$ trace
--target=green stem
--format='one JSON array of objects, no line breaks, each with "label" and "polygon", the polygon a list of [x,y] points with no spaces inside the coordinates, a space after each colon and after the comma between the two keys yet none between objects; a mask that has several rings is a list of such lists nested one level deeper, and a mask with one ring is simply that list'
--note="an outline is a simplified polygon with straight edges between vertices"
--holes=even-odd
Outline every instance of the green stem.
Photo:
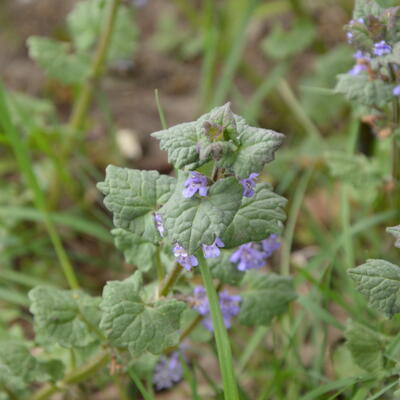
[{"label": "green stem", "polygon": [[205,288],[207,293],[215,336],[218,356],[224,389],[224,398],[227,400],[239,400],[239,395],[233,365],[233,361],[229,339],[220,309],[218,295],[213,283],[211,274],[208,266],[201,252],[198,252],[199,266]]},{"label": "green stem", "polygon": [[93,375],[100,369],[107,364],[110,358],[108,351],[103,351],[95,358],[69,374],[61,381],[56,384],[47,385],[38,391],[32,398],[32,400],[45,400],[55,393],[63,390],[66,386],[79,383],[85,380]]},{"label": "green stem", "polygon": [[119,397],[119,400],[129,400],[129,398],[122,382],[120,378],[120,375],[116,374],[117,375],[113,375],[113,379],[115,386],[117,389]]},{"label": "green stem", "polygon": [[155,96],[157,108],[161,124],[162,128],[164,130],[168,128],[168,124],[166,120],[165,114],[162,106],[161,103],[158,89],[155,89]]},{"label": "green stem", "polygon": [[78,98],[73,108],[72,114],[69,123],[70,128],[74,131],[77,131],[81,129],[87,113],[98,81],[103,74],[104,66],[110,45],[113,32],[117,15],[118,8],[121,0],[110,0],[104,29],[102,33],[94,57],[89,78],[85,83],[81,90]]},{"label": "green stem", "polygon": [[161,288],[159,293],[161,297],[168,295],[168,294],[174,285],[178,278],[182,269],[182,268],[177,262],[169,275],[166,282],[164,284]]},{"label": "green stem", "polygon": [[159,283],[160,282],[162,282],[165,276],[165,270],[163,264],[162,266],[161,257],[161,246],[158,246],[157,250],[156,251],[155,258],[156,270]]}]

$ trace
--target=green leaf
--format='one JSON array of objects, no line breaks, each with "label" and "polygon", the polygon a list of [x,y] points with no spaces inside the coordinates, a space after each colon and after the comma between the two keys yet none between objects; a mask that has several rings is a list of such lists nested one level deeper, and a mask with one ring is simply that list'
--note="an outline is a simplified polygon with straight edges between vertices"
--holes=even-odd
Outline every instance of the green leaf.
[{"label": "green leaf", "polygon": [[374,17],[379,17],[384,10],[378,5],[389,0],[380,0],[376,1],[372,0],[356,0],[353,16],[354,19],[362,17],[367,17],[371,15],[376,16]]},{"label": "green leaf", "polygon": [[0,342],[0,365],[6,366],[13,375],[17,376],[27,383],[36,382],[41,382],[53,380],[56,380],[63,376],[64,368],[63,364],[58,360],[44,361],[40,361],[33,357],[26,346],[20,343],[8,342]]},{"label": "green leaf", "polygon": [[292,278],[288,277],[280,276],[272,274],[257,276],[250,290],[242,294],[243,299],[239,316],[240,321],[245,325],[255,326],[260,325],[267,325],[271,322],[273,318],[282,314],[286,311],[290,302],[296,299],[297,296],[295,292]]},{"label": "green leaf", "polygon": [[98,183],[97,188],[105,195],[104,204],[113,214],[113,219],[115,227],[124,229],[146,240],[153,242],[158,242],[161,238],[154,224],[154,214],[160,206],[164,204],[170,196],[175,184],[175,179],[165,175],[161,175],[156,171],[142,171],[117,167],[109,165],[106,170],[106,178],[104,182]]},{"label": "green leaf", "polygon": [[[76,48],[82,53],[88,52],[97,42],[101,32],[104,28],[107,16],[107,2],[100,0],[86,0],[78,2],[67,18],[68,27],[73,39]],[[127,59],[131,56],[136,47],[138,33],[130,8],[120,4],[111,39],[110,49],[108,55],[109,60]]]},{"label": "green leaf", "polygon": [[358,290],[368,298],[368,304],[373,308],[391,317],[395,314],[400,312],[400,267],[384,260],[370,259],[364,264],[348,271],[351,277],[355,282]]},{"label": "green leaf", "polygon": [[65,347],[83,347],[95,342],[97,338],[88,327],[88,324],[97,327],[99,319],[99,309],[98,311],[99,298],[93,298],[80,291],[70,291],[62,290],[50,287],[40,286],[33,289],[29,292],[29,297],[31,301],[31,306],[30,310],[34,315],[35,328],[36,334],[42,337],[46,342],[53,343],[57,343]]},{"label": "green leaf", "polygon": [[261,47],[265,54],[274,59],[281,60],[302,52],[311,45],[315,38],[316,34],[315,25],[309,21],[305,20],[298,20],[288,32],[284,30],[281,25],[275,25],[272,32],[263,40]]},{"label": "green leaf", "polygon": [[182,173],[180,177],[174,193],[166,204],[160,209],[159,213],[163,217],[168,236],[172,243],[178,243],[182,246],[192,255],[204,244],[210,245],[214,242],[215,238],[220,236],[232,221],[241,203],[243,188],[234,177],[219,180],[210,187],[206,197],[201,197],[195,196],[186,200],[182,194],[185,180],[190,176],[186,173]]},{"label": "green leaf", "polygon": [[286,216],[282,208],[286,205],[287,200],[273,192],[270,185],[265,183],[257,184],[254,196],[249,198],[243,197],[240,209],[238,211],[224,233],[222,239],[226,248],[233,248],[245,243],[256,241],[260,241],[267,238],[270,234],[274,233],[279,234],[282,230],[283,222]]},{"label": "green leaf", "polygon": [[[22,398],[24,394],[23,392],[26,387],[26,385],[23,380],[18,374],[14,374],[5,364],[0,363],[0,399],[4,399],[11,400]],[[8,394],[13,393],[14,399],[8,396]],[[2,397],[3,392],[2,389],[7,393]]]},{"label": "green leaf", "polygon": [[235,264],[232,263],[228,260],[232,253],[231,251],[226,251],[222,250],[221,255],[217,258],[211,258],[207,259],[207,264],[208,264],[213,278],[218,279],[222,284],[226,284],[234,286],[238,286],[241,282],[245,274],[245,272],[238,270]]},{"label": "green leaf", "polygon": [[396,225],[398,226],[390,227],[386,228],[386,231],[392,234],[395,238],[396,239],[395,246],[400,248],[400,225]]},{"label": "green leaf", "polygon": [[68,43],[59,42],[49,38],[34,36],[28,38],[27,42],[30,57],[36,61],[46,72],[49,76],[66,84],[77,84],[82,83],[88,78],[90,71],[90,60],[87,54],[76,54],[70,53],[71,47]]},{"label": "green leaf", "polygon": [[376,0],[376,2],[379,6],[383,8],[387,8],[394,7],[399,5],[398,0]]},{"label": "green leaf", "polygon": [[274,159],[274,154],[281,144],[283,139],[283,135],[273,131],[249,126],[243,118],[231,112],[229,103],[223,106],[215,108],[194,122],[180,124],[165,130],[153,133],[152,136],[160,140],[160,148],[168,152],[168,159],[176,168],[190,170],[196,169],[211,159],[218,161],[218,166],[229,169],[240,178],[246,178],[253,172],[260,172],[266,164]]},{"label": "green leaf", "polygon": [[146,351],[155,354],[160,354],[167,348],[178,344],[181,312],[186,308],[185,303],[172,299],[160,300],[152,304],[146,303],[141,296],[142,283],[142,274],[138,271],[131,277],[123,281],[116,281],[108,282],[103,291],[103,299],[101,305],[103,313],[100,326],[104,330],[112,345],[119,347],[127,347],[132,355],[138,355]]},{"label": "green leaf", "polygon": [[380,334],[364,326],[353,321],[350,321],[346,328],[345,336],[347,340],[347,345],[351,353],[353,359],[356,364],[367,371],[373,372],[382,370],[383,364],[383,352],[385,349],[385,344]]},{"label": "green leaf", "polygon": [[362,105],[383,107],[392,100],[393,96],[392,92],[394,87],[393,85],[378,79],[370,80],[367,74],[361,73],[355,76],[348,74],[342,74],[338,75],[338,82],[335,89],[336,92],[344,94],[347,99]]},{"label": "green leaf", "polygon": [[118,249],[123,252],[126,262],[137,266],[141,271],[146,272],[152,269],[155,265],[155,260],[157,249],[156,245],[139,237],[134,234],[123,229],[113,229],[111,232],[114,237],[115,244]]}]

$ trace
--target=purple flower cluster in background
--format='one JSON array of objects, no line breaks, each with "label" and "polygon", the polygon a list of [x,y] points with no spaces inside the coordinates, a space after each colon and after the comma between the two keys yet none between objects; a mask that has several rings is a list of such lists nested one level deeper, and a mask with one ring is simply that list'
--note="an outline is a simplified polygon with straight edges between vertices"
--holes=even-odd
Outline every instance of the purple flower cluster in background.
[{"label": "purple flower cluster in background", "polygon": [[175,351],[168,357],[161,357],[155,368],[153,378],[153,382],[157,390],[167,389],[171,387],[182,379],[183,371],[181,363],[179,359],[179,352]]},{"label": "purple flower cluster in background", "polygon": [[163,222],[163,220],[160,214],[156,213],[154,215],[154,222],[156,226],[156,228],[162,237],[164,237],[165,232],[165,228]]},{"label": "purple flower cluster in background", "polygon": [[280,248],[281,244],[278,240],[278,236],[275,234],[271,234],[268,238],[264,240],[259,244],[253,243],[254,242],[247,243],[239,247],[230,257],[230,261],[235,264],[237,264],[237,269],[241,271],[245,271],[251,269],[259,269],[265,265],[266,259],[270,257],[273,253],[275,251]]},{"label": "purple flower cluster in background", "polygon": [[391,53],[392,49],[390,45],[388,44],[383,40],[379,42],[374,44],[374,49],[373,51],[374,55],[379,56],[380,56]]},{"label": "purple flower cluster in background", "polygon": [[[365,22],[363,18],[359,18],[355,20],[350,20],[349,24],[350,26],[355,24],[357,23],[364,24]],[[347,32],[347,39],[349,44],[351,44],[354,36],[355,35],[351,32]]]},{"label": "purple flower cluster in background", "polygon": [[208,245],[203,244],[202,247],[205,259],[206,258],[214,258],[219,257],[220,253],[220,247],[224,247],[224,243],[222,241],[218,236],[213,243],[214,244]]},{"label": "purple flower cluster in background", "polygon": [[[241,297],[237,295],[231,295],[226,291],[222,291],[224,292],[219,293],[219,303],[222,315],[226,328],[230,328],[232,318],[238,314],[240,310],[240,305]],[[196,286],[194,290],[194,296],[191,298],[193,302],[193,307],[198,313],[204,317],[202,323],[209,331],[213,331],[212,318],[211,320],[210,309],[209,304],[205,288],[201,286]]]},{"label": "purple flower cluster in background", "polygon": [[396,96],[400,96],[400,85],[396,85],[398,86],[394,87],[393,91],[393,95]]},{"label": "purple flower cluster in background", "polygon": [[192,255],[189,255],[187,251],[181,246],[181,245],[177,244],[173,247],[173,252],[176,258],[176,261],[183,267],[188,271],[190,271],[193,266],[197,266],[198,265],[198,261],[196,257]]},{"label": "purple flower cluster in background", "polygon": [[207,186],[208,180],[207,182],[207,177],[195,171],[191,173],[191,177],[186,180],[184,186],[185,184],[185,187],[182,193],[185,198],[190,198],[192,197],[198,192],[200,196],[204,197],[207,196],[208,187]]},{"label": "purple flower cluster in background", "polygon": [[249,177],[240,181],[243,186],[244,189],[243,194],[244,197],[252,197],[255,193],[254,189],[256,188],[256,181],[259,175],[258,173],[251,173]]}]

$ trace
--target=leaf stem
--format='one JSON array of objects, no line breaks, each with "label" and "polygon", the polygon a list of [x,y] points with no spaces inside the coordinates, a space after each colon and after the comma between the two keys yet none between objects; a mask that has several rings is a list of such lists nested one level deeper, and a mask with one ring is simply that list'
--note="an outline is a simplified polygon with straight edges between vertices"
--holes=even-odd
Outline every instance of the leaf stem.
[{"label": "leaf stem", "polygon": [[155,89],[155,98],[158,112],[162,129],[168,129],[168,124],[166,120],[165,114],[162,106],[161,103],[158,89]]},{"label": "leaf stem", "polygon": [[169,275],[166,282],[164,284],[161,288],[159,293],[161,297],[168,295],[168,294],[174,285],[178,278],[182,269],[182,268],[177,262]]},{"label": "leaf stem", "polygon": [[81,129],[90,105],[93,95],[95,89],[99,79],[102,76],[106,59],[110,45],[118,10],[121,0],[110,0],[104,29],[101,34],[97,48],[92,63],[90,76],[81,89],[79,96],[73,107],[73,109],[69,123],[69,127],[74,131],[77,131]]},{"label": "leaf stem", "polygon": [[155,258],[156,270],[159,283],[160,282],[162,282],[165,276],[165,271],[164,267],[161,262],[161,246],[162,245],[158,246],[156,251]]},{"label": "leaf stem", "polygon": [[208,266],[201,252],[198,252],[199,267],[206,290],[210,308],[216,343],[219,362],[224,389],[224,398],[227,400],[239,400],[239,396],[238,389],[234,372],[232,354],[229,339],[220,308],[217,292],[213,284],[212,277]]},{"label": "leaf stem", "polygon": [[69,374],[61,381],[56,384],[50,384],[45,386],[36,393],[32,398],[32,400],[45,400],[55,393],[64,389],[68,385],[80,383],[93,375],[100,369],[107,364],[110,358],[108,351],[102,351],[99,355],[82,366]]}]

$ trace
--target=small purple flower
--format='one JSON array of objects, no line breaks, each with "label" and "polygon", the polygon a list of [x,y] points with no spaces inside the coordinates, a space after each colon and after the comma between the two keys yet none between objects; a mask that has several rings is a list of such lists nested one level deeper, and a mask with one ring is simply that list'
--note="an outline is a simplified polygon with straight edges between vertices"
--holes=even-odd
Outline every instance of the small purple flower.
[{"label": "small purple flower", "polygon": [[177,243],[173,248],[173,252],[176,258],[176,261],[183,267],[188,271],[190,271],[193,266],[197,266],[198,265],[198,261],[196,257],[192,255],[189,255],[187,251],[181,246]]},{"label": "small purple flower", "polygon": [[393,95],[396,96],[400,96],[400,85],[397,85],[393,90]]},{"label": "small purple flower", "polygon": [[208,192],[207,183],[207,178],[201,174],[195,171],[191,173],[191,177],[186,180],[185,183],[185,188],[182,193],[185,198],[190,198],[194,196],[196,192],[198,192],[200,196],[204,197],[207,196],[207,190]]},{"label": "small purple flower", "polygon": [[374,44],[374,48],[373,52],[376,56],[380,56],[391,53],[392,49],[390,45],[389,45],[383,40],[379,42]]},{"label": "small purple flower", "polygon": [[156,364],[153,377],[153,382],[157,390],[167,389],[171,387],[182,379],[183,374],[183,370],[179,358],[179,352],[175,351],[168,357],[162,356],[157,364]]},{"label": "small purple flower", "polygon": [[270,257],[273,253],[281,247],[281,243],[278,240],[278,235],[274,234],[272,234],[266,239],[265,239],[261,242],[265,255],[266,258]]},{"label": "small purple flower", "polygon": [[[231,295],[226,291],[222,291],[224,292],[219,293],[219,303],[222,315],[224,321],[224,325],[229,329],[231,326],[231,319],[239,313],[240,309],[240,305],[241,297],[236,295]],[[194,295],[192,298],[193,303],[193,307],[199,314],[203,316],[202,324],[210,331],[213,331],[213,327],[209,304],[205,288],[201,286],[196,286],[194,290]]]},{"label": "small purple flower", "polygon": [[234,252],[230,257],[230,262],[237,264],[237,269],[240,271],[245,271],[251,269],[258,269],[265,265],[265,256],[264,252],[258,250],[254,247],[252,242],[240,246],[239,249]]},{"label": "small purple flower", "polygon": [[353,35],[354,36],[352,32],[347,32],[346,35],[348,43],[351,44],[353,39]]},{"label": "small purple flower", "polygon": [[221,239],[218,236],[213,243],[214,244],[208,245],[203,244],[202,247],[205,259],[206,258],[214,258],[219,257],[220,253],[220,248],[225,246]]},{"label": "small purple flower", "polygon": [[258,173],[251,173],[249,177],[240,181],[240,182],[243,186],[244,189],[243,194],[244,197],[251,197],[255,194],[254,190],[256,186],[256,182],[255,182],[259,175]]},{"label": "small purple flower", "polygon": [[363,64],[355,64],[353,68],[348,72],[350,75],[355,76],[357,75],[361,72],[367,70],[367,66]]},{"label": "small purple flower", "polygon": [[163,220],[160,214],[156,213],[154,213],[154,216],[153,216],[156,227],[161,236],[162,237],[163,237],[165,233],[165,229],[164,225]]},{"label": "small purple flower", "polygon": [[357,50],[353,55],[353,59],[354,58],[358,60],[366,61],[370,61],[371,59],[370,55],[368,54],[363,53],[361,50]]}]

